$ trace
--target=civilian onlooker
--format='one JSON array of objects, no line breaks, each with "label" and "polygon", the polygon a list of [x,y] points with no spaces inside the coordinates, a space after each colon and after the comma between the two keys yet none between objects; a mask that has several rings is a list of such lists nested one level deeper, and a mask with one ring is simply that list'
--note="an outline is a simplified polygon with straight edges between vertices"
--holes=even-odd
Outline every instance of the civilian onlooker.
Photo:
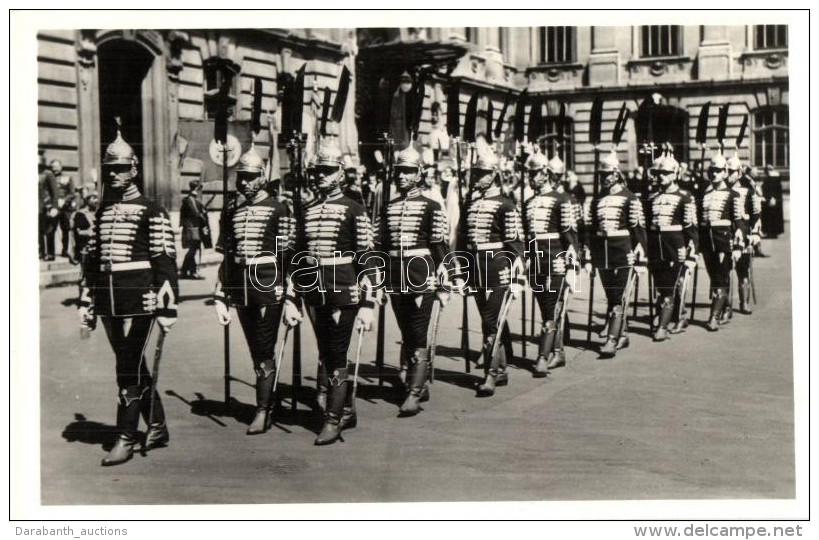
[{"label": "civilian onlooker", "polygon": [[197,273],[197,254],[201,251],[203,236],[209,236],[207,209],[202,202],[198,200],[201,185],[200,181],[191,181],[189,184],[190,192],[182,201],[180,212],[180,224],[182,228],[182,248],[188,250],[184,258],[180,273],[180,279],[188,279],[201,280],[205,278]]},{"label": "civilian onlooker", "polygon": [[647,180],[643,166],[638,166],[628,174],[626,181],[627,189],[639,197],[643,197],[647,190]]},{"label": "civilian onlooker", "polygon": [[[61,256],[68,258],[70,262],[74,262],[69,250],[69,242],[71,235],[71,219],[77,207],[76,198],[76,190],[74,182],[71,176],[63,174],[63,166],[59,160],[55,159],[50,162],[50,168],[56,180],[58,192],[57,205],[58,212],[57,221],[61,235]],[[52,231],[52,235],[56,231]]]},{"label": "civilian onlooker", "polygon": [[95,220],[95,215],[99,202],[99,196],[94,190],[85,197],[84,203],[80,209],[74,214],[72,222],[72,228],[74,239],[74,250],[73,259],[75,264],[82,261],[87,251],[87,246],[93,234],[93,227]]},{"label": "civilian onlooker", "polygon": [[40,258],[49,261],[54,261],[54,237],[59,211],[57,207],[58,195],[57,183],[52,171],[48,169],[45,156],[38,156],[38,219],[38,242]]},{"label": "civilian onlooker", "polygon": [[762,219],[762,231],[766,238],[777,238],[779,234],[784,233],[784,229],[783,190],[781,180],[780,173],[774,169],[772,165],[766,165],[765,170],[765,175],[762,185],[763,206],[761,215]]},{"label": "civilian onlooker", "polygon": [[344,195],[362,205],[366,205],[362,191],[362,177],[359,175],[358,168],[350,155],[343,156],[345,180],[341,187]]}]

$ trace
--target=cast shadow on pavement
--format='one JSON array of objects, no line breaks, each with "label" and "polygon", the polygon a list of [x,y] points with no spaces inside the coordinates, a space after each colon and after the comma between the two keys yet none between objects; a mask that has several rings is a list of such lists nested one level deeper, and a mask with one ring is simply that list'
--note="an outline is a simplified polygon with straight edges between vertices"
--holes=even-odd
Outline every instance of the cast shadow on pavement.
[{"label": "cast shadow on pavement", "polygon": [[[172,390],[165,390],[166,395],[174,397],[178,399],[189,406],[193,415],[204,417],[223,427],[229,427],[222,419],[232,419],[238,423],[248,425],[252,422],[255,414],[256,406],[252,404],[243,403],[231,397],[230,401],[207,399],[200,393],[195,391],[196,400],[188,400]],[[275,406],[273,427],[289,433],[293,433],[287,426],[298,426],[316,433],[320,431],[322,423],[322,415],[310,404],[310,410],[300,409],[293,410],[289,405],[279,402]],[[286,385],[279,384],[280,396],[291,396],[290,388]]]},{"label": "cast shadow on pavement", "polygon": [[68,442],[80,442],[85,444],[100,445],[106,451],[110,450],[113,446],[118,436],[118,431],[115,426],[87,420],[84,414],[80,413],[74,413],[75,421],[67,425],[62,432],[62,437]]}]

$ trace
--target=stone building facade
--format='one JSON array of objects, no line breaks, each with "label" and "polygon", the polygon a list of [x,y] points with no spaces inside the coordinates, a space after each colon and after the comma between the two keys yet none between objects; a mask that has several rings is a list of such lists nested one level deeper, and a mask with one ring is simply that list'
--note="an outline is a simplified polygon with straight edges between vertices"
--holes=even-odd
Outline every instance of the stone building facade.
[{"label": "stone building facade", "polygon": [[[642,162],[642,143],[662,132],[674,145],[679,159],[695,163],[702,154],[693,142],[700,107],[711,102],[709,142],[714,147],[717,107],[730,103],[726,146],[731,149],[744,114],[749,116],[749,132],[738,151],[743,160],[761,167],[769,164],[787,176],[789,170],[788,137],[788,27],[779,25],[725,26],[667,26],[465,28],[146,30],[45,30],[38,33],[38,105],[39,149],[50,159],[60,159],[66,171],[85,181],[96,181],[102,152],[114,135],[119,117],[125,138],[135,146],[140,157],[146,192],[175,208],[191,179],[202,178],[215,194],[219,170],[209,159],[209,144],[213,134],[212,103],[224,72],[235,74],[230,91],[235,103],[228,128],[245,150],[252,142],[249,126],[254,76],[263,80],[262,130],[254,144],[282,170],[288,165],[282,148],[271,153],[269,122],[277,130],[281,121],[276,97],[281,76],[305,66],[305,125],[311,124],[311,104],[322,101],[324,91],[335,93],[339,73],[345,64],[353,74],[353,83],[339,135],[348,153],[359,154],[366,163],[379,128],[389,127],[389,119],[374,125],[373,95],[380,91],[392,99],[400,72],[406,69],[416,80],[422,72],[425,80],[422,118],[417,137],[420,143],[439,147],[447,126],[431,122],[433,109],[446,119],[447,90],[453,82],[459,85],[461,125],[472,94],[481,93],[482,119],[491,99],[496,121],[506,99],[528,89],[528,118],[533,107],[540,107],[546,136],[558,129],[555,118],[562,106],[565,111],[563,156],[584,182],[591,182],[594,149],[588,141],[589,113],[595,97],[604,99],[603,149],[607,151],[614,121],[623,102],[637,120],[647,99],[654,103],[651,134],[637,132],[645,122],[630,122],[619,152],[630,168]],[[397,63],[400,69],[385,70],[385,62]],[[508,120],[502,129],[507,140],[511,137]],[[515,111],[511,106],[506,111],[507,121]]]}]

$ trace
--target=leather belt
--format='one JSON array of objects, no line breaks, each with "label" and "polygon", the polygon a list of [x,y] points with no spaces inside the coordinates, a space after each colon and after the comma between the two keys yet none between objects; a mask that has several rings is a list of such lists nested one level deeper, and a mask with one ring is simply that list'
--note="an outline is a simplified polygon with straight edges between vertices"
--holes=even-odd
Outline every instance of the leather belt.
[{"label": "leather belt", "polygon": [[657,230],[661,232],[674,232],[681,231],[683,230],[682,225],[677,224],[679,225],[668,225],[656,227],[655,226],[655,230]]},{"label": "leather belt", "polygon": [[394,250],[390,250],[388,253],[390,257],[401,257],[408,258],[406,257],[425,256],[431,256],[431,251],[427,248],[414,248],[416,249]]},{"label": "leather belt", "polygon": [[733,224],[730,220],[723,220],[725,219],[721,220],[712,221],[708,224],[712,227],[720,227],[724,226],[729,227]]},{"label": "leather belt", "polygon": [[550,240],[559,239],[560,237],[560,233],[543,233],[545,234],[536,235],[535,238],[537,240]]},{"label": "leather belt", "polygon": [[100,264],[100,271],[107,272],[116,272],[151,268],[151,264],[150,261],[134,261],[132,262],[125,262],[115,263],[109,262]]},{"label": "leather belt", "polygon": [[472,250],[481,251],[503,248],[503,242],[494,242],[492,243],[482,243],[472,244],[471,247]]},{"label": "leather belt", "polygon": [[332,266],[353,263],[353,256],[332,257],[328,257],[308,256],[307,258],[310,260],[315,261],[318,266]]},{"label": "leather belt", "polygon": [[630,234],[629,230],[625,229],[619,229],[621,230],[603,231],[598,231],[596,236],[605,237],[618,237],[629,236]]}]

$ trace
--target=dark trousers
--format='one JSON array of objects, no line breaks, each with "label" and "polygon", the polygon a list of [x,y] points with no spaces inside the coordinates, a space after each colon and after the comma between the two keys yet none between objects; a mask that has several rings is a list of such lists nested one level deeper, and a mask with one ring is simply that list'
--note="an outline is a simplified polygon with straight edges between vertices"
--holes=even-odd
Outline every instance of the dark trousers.
[{"label": "dark trousers", "polygon": [[611,312],[614,307],[622,304],[623,294],[627,285],[630,267],[626,266],[613,269],[599,269],[600,278],[606,294],[608,305],[607,312]]},{"label": "dark trousers", "polygon": [[390,296],[390,300],[402,337],[402,345],[409,350],[420,349],[427,347],[427,335],[435,296],[433,292],[421,294],[395,294]]},{"label": "dark trousers", "polygon": [[347,354],[358,309],[357,305],[339,307],[331,306],[319,306],[311,307],[313,324],[319,351],[319,357],[324,363],[329,376],[336,369],[343,369],[347,367]]},{"label": "dark trousers", "polygon": [[[478,290],[475,295],[475,299],[482,319],[482,331],[485,344],[489,338],[495,336],[497,331],[500,312],[505,294],[507,288],[496,288],[490,289]],[[511,347],[511,341],[509,327],[506,321],[501,336],[501,343],[508,351]]]},{"label": "dark trousers", "polygon": [[750,272],[751,258],[751,254],[743,252],[739,259],[736,261],[735,266],[736,274],[741,284],[744,279],[749,278]]},{"label": "dark trousers", "polygon": [[101,317],[108,339],[116,356],[116,374],[117,384],[121,392],[130,388],[139,388],[141,392],[151,386],[151,377],[146,364],[145,353],[155,318],[148,316],[126,318],[110,317]]},{"label": "dark trousers", "polygon": [[54,248],[55,241],[54,237],[54,233],[56,229],[56,219],[49,216],[45,210],[39,214],[38,227],[38,244],[40,255],[45,256],[53,256],[55,251]]},{"label": "dark trousers", "polygon": [[677,281],[686,267],[681,263],[671,263],[663,261],[650,265],[654,286],[657,294],[660,299],[665,298],[671,298],[674,294]]},{"label": "dark trousers", "polygon": [[280,324],[283,303],[269,305],[243,307],[237,305],[237,314],[249,348],[255,372],[261,369],[271,372],[275,366],[275,350]]},{"label": "dark trousers", "polygon": [[193,240],[189,242],[189,248],[184,258],[180,271],[182,275],[189,274],[196,274],[197,268],[197,255],[201,248],[201,241],[197,240]]},{"label": "dark trousers", "polygon": [[555,312],[558,302],[563,291],[566,275],[552,273],[549,277],[548,281],[544,278],[539,279],[540,282],[547,282],[542,291],[532,292],[538,304],[541,312],[541,319],[544,323],[550,320],[556,322],[560,314]]},{"label": "dark trousers", "polygon": [[68,254],[69,241],[70,237],[70,232],[71,210],[63,209],[60,212],[57,218],[58,223],[61,234],[61,239],[62,249],[61,253]]},{"label": "dark trousers", "polygon": [[713,295],[720,288],[727,294],[730,286],[730,275],[732,268],[732,258],[730,252],[703,251],[702,253],[705,264],[711,283],[711,291]]}]

